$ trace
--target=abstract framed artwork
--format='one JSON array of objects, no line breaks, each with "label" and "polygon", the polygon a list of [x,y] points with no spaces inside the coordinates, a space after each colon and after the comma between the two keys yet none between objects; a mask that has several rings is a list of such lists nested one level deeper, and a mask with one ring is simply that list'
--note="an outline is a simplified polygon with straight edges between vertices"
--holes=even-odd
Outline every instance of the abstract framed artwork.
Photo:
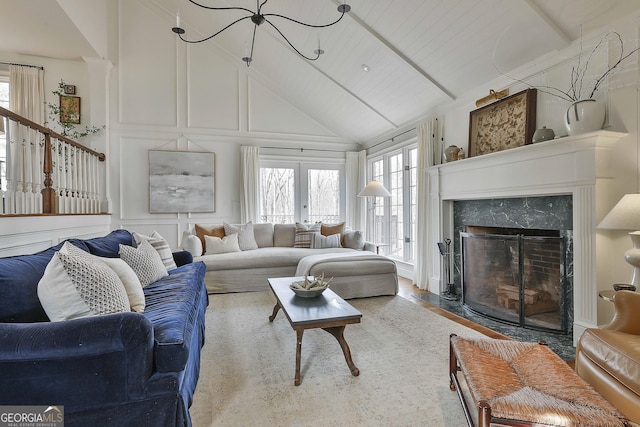
[{"label": "abstract framed artwork", "polygon": [[59,98],[59,104],[60,122],[65,123],[80,124],[81,98],[76,96],[67,96],[61,95]]},{"label": "abstract framed artwork", "polygon": [[531,144],[535,129],[537,89],[528,89],[476,110],[470,112],[469,133],[469,156],[473,157]]},{"label": "abstract framed artwork", "polygon": [[215,212],[215,154],[211,152],[190,152],[149,150],[149,213],[172,213],[187,212],[192,213]]}]

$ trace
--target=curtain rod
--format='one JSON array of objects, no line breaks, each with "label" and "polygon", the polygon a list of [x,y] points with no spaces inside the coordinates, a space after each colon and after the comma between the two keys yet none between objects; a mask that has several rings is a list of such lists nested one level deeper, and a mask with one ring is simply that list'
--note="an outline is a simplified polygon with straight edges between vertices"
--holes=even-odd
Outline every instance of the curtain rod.
[{"label": "curtain rod", "polygon": [[386,142],[390,141],[394,142],[394,139],[405,134],[413,131],[417,129],[418,128],[414,127],[392,137],[382,141],[374,145],[367,148],[367,150],[374,148]]},{"label": "curtain rod", "polygon": [[7,65],[13,65],[26,67],[37,68],[43,70],[44,70],[44,68],[43,66],[39,66],[24,64],[15,63],[5,62],[1,62],[0,60],[0,64]]},{"label": "curtain rod", "polygon": [[319,149],[307,148],[302,148],[282,147],[260,146],[259,148],[269,149],[288,150],[294,150],[302,152],[307,151],[331,152],[342,153],[346,153],[346,151],[342,150]]}]

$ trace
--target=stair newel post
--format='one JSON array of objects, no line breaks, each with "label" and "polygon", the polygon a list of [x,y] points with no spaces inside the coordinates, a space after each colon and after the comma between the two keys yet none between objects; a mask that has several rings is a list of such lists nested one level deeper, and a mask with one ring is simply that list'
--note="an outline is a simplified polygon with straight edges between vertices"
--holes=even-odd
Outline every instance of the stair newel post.
[{"label": "stair newel post", "polygon": [[52,162],[52,151],[50,134],[45,133],[44,144],[44,156],[43,163],[44,183],[44,187],[42,191],[43,201],[43,213],[55,213],[55,193],[52,187],[53,183],[53,180],[51,176],[53,171]]}]

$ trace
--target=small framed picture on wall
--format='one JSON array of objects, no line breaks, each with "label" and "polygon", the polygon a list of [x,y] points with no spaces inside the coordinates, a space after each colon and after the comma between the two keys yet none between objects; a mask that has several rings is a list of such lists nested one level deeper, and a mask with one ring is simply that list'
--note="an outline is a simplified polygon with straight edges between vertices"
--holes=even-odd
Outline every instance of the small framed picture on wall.
[{"label": "small framed picture on wall", "polygon": [[76,86],[74,85],[64,85],[63,88],[64,94],[69,95],[75,95],[76,93]]}]

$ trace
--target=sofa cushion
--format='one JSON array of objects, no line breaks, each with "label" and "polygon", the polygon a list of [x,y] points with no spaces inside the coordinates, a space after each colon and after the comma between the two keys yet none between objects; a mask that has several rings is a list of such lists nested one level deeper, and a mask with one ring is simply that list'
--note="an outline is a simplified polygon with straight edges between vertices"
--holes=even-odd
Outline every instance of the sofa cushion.
[{"label": "sofa cushion", "polygon": [[294,245],[295,248],[310,248],[311,244],[311,235],[320,232],[321,223],[309,224],[296,223],[296,231]]},{"label": "sofa cushion", "polygon": [[[119,257],[119,245],[121,244],[129,246],[133,245],[132,235],[129,231],[121,229],[119,230],[114,230],[106,236],[89,239],[82,241],[90,253],[102,257],[106,257],[115,258]],[[75,241],[72,242],[77,246],[78,246]]]},{"label": "sofa cushion", "polygon": [[241,252],[238,241],[238,235],[239,234],[235,233],[228,236],[222,238],[211,236],[205,236],[205,240],[207,244],[207,255],[218,254],[233,252]]},{"label": "sofa cushion", "polygon": [[200,240],[202,245],[202,253],[206,252],[206,246],[205,237],[206,235],[213,236],[221,238],[225,236],[225,230],[223,226],[206,227],[202,225],[196,224],[194,228],[195,233]]},{"label": "sofa cushion", "polygon": [[274,224],[273,245],[275,247],[287,247],[291,248],[294,246],[296,231],[296,224]]},{"label": "sofa cushion", "polygon": [[334,248],[341,248],[340,240],[341,234],[334,234],[325,236],[321,234],[315,233],[311,235],[311,249]]},{"label": "sofa cushion", "polygon": [[[179,267],[166,276],[144,288],[146,307],[144,314],[153,324],[155,345],[155,363],[159,372],[178,372],[184,369],[190,353],[190,341],[195,327],[201,327],[193,321],[201,316],[197,314],[206,310],[207,298],[204,283],[205,266],[201,263],[197,262]],[[191,351],[199,351],[196,347]]]},{"label": "sofa cushion", "polygon": [[148,241],[143,241],[137,249],[126,245],[120,245],[120,256],[134,271],[138,277],[143,287],[164,277],[168,274],[165,266],[156,250],[152,247]]},{"label": "sofa cushion", "polygon": [[258,247],[257,243],[255,239],[252,222],[251,221],[245,224],[236,225],[224,223],[225,235],[238,234],[238,240],[239,246],[242,251],[249,250],[257,249]]},{"label": "sofa cushion", "polygon": [[163,263],[168,271],[176,268],[177,267],[173,257],[171,249],[169,245],[166,241],[157,231],[153,231],[150,237],[136,232],[131,233],[136,247],[140,245],[143,240],[147,240],[156,251],[157,251],[161,258]]},{"label": "sofa cushion", "polygon": [[[40,322],[49,320],[39,300],[37,293],[38,283],[53,255],[62,247],[62,243],[35,254],[0,258],[0,293],[2,301],[0,305],[0,322]],[[88,250],[83,241],[75,239],[70,239],[75,245]]]},{"label": "sofa cushion", "polygon": [[60,250],[50,260],[38,285],[38,296],[45,311],[51,321],[62,321],[98,315],[131,311],[127,295],[123,285],[115,272],[103,262],[89,257],[73,255]]},{"label": "sofa cushion", "polygon": [[273,224],[269,223],[257,223],[252,225],[253,227],[255,240],[259,248],[264,247],[274,247],[274,228]]},{"label": "sofa cushion", "polygon": [[607,329],[601,329],[589,328],[581,335],[579,345],[580,351],[602,369],[622,384],[623,384],[636,394],[640,395],[640,336]]}]

